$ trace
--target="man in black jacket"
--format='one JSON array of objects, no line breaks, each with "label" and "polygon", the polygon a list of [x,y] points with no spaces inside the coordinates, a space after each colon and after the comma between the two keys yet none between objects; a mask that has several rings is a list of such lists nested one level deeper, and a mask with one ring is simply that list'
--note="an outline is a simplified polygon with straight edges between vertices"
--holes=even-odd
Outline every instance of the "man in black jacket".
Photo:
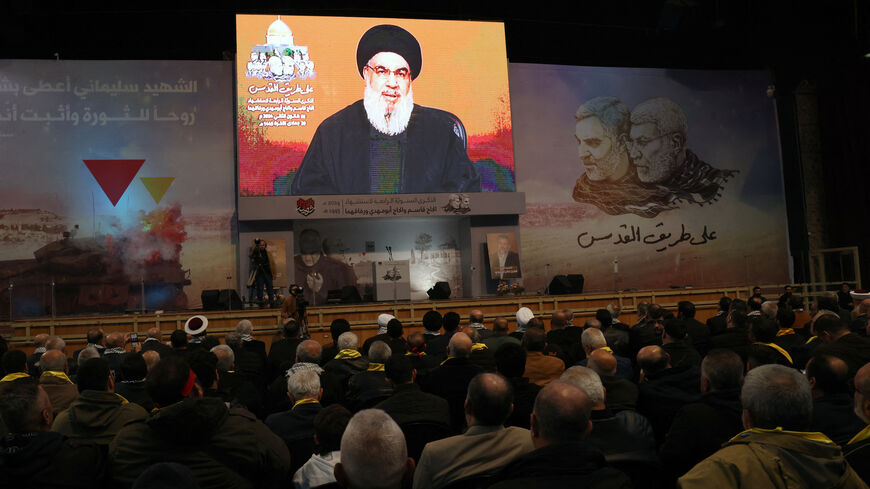
[{"label": "man in black jacket", "polygon": [[405,355],[392,355],[385,365],[385,373],[387,380],[393,384],[393,395],[376,405],[375,409],[381,409],[391,416],[399,426],[407,423],[424,421],[440,423],[447,427],[450,427],[450,413],[447,401],[437,396],[422,392],[415,382],[417,372],[413,367],[411,359]]},{"label": "man in black jacket", "polygon": [[481,372],[480,368],[471,363],[469,357],[471,352],[472,340],[462,332],[452,335],[448,348],[449,356],[440,366],[427,375],[423,387],[425,391],[444,398],[449,403],[451,414],[451,425],[456,432],[461,432],[465,425],[465,410],[464,405],[469,384],[472,378]]},{"label": "man in black jacket", "polygon": [[866,426],[852,438],[844,448],[844,453],[848,461],[866,483],[870,483],[870,363],[860,368],[854,379],[855,390],[854,411],[867,426]]},{"label": "man in black jacket", "polygon": [[50,488],[60,487],[87,488],[102,487],[106,482],[105,478],[107,461],[104,450],[94,443],[69,439],[60,434],[50,431],[53,420],[51,403],[45,391],[34,383],[17,383],[0,395],[0,417],[9,433],[0,439],[0,487],[9,488],[29,487]]},{"label": "man in black jacket", "polygon": [[703,357],[709,351],[711,339],[710,329],[705,324],[700,322],[695,319],[696,309],[694,304],[689,301],[680,301],[678,304],[677,318],[683,320],[685,324],[688,336],[693,348]]},{"label": "man in black jacket", "polygon": [[823,433],[840,446],[845,446],[853,436],[863,428],[864,424],[855,412],[848,382],[848,367],[842,359],[832,356],[816,355],[807,362],[805,374],[812,388],[813,402],[812,420],[808,431]]},{"label": "man in black jacket", "polygon": [[853,378],[858,369],[870,361],[870,341],[850,331],[847,325],[842,322],[837,315],[822,315],[813,324],[814,331],[823,344],[815,350],[815,355],[831,355],[843,359],[849,367],[849,378]]},{"label": "man in black jacket", "polygon": [[317,372],[310,370],[301,370],[287,374],[287,382],[288,394],[293,404],[291,408],[284,412],[273,414],[267,417],[265,423],[267,427],[284,441],[290,453],[292,465],[291,473],[306,463],[314,451],[314,418],[323,409],[320,403],[322,392]]},{"label": "man in black jacket", "polygon": [[686,404],[696,401],[700,395],[700,371],[698,367],[672,368],[667,355],[661,347],[654,345],[642,348],[638,355],[638,364],[641,369],[641,381],[639,385],[638,411],[649,419],[653,427],[658,443],[662,442],[675,417],[678,410]]},{"label": "man in black jacket", "polygon": [[371,345],[368,356],[369,362],[367,370],[352,375],[349,379],[346,400],[352,411],[357,411],[371,406],[390,396],[393,391],[392,385],[385,377],[385,364],[392,354],[390,347],[384,341],[376,341]]},{"label": "man in black jacket", "polygon": [[521,489],[532,487],[628,488],[633,486],[627,476],[618,470],[608,467],[601,452],[587,446],[582,442],[592,430],[590,415],[592,404],[588,396],[580,389],[568,383],[556,381],[543,388],[536,400],[531,420],[531,436],[535,450],[519,457],[503,469],[497,476],[498,482],[490,487],[494,489]]},{"label": "man in black jacket", "polygon": [[287,318],[283,324],[283,338],[272,343],[267,359],[267,382],[271,382],[276,377],[284,373],[294,362],[296,354],[296,348],[303,340],[300,336],[300,327],[298,322],[292,318]]},{"label": "man in black jacket", "polygon": [[700,387],[702,395],[698,402],[688,404],[678,411],[661,447],[660,453],[668,476],[675,479],[688,471],[696,464],[718,450],[722,444],[743,430],[741,418],[742,410],[739,395],[743,380],[744,365],[738,354],[726,349],[713,349],[706,355],[701,365],[701,376]]},{"label": "man in black jacket", "polygon": [[719,309],[716,315],[708,319],[706,323],[712,337],[724,332],[727,326],[727,315],[729,311],[732,299],[724,295],[719,301]]}]

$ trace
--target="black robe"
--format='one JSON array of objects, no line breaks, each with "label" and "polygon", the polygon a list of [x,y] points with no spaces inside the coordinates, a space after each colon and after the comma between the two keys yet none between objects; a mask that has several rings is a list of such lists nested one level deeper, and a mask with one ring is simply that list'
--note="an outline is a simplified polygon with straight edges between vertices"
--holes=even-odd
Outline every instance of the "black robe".
[{"label": "black robe", "polygon": [[[415,104],[406,131],[399,136],[402,154],[400,193],[480,192],[480,178],[466,152],[462,122],[448,112]],[[362,99],[324,120],[317,129],[300,166],[292,180],[292,195],[371,194],[369,168],[371,132],[373,128],[367,118]]]}]

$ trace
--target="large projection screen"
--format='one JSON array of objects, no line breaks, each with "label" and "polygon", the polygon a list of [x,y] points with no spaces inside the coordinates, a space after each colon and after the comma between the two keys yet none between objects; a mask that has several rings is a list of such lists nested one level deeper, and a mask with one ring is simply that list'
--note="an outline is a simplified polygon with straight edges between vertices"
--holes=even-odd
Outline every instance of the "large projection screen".
[{"label": "large projection screen", "polygon": [[503,24],[488,22],[256,15],[237,15],[237,107],[240,198],[298,195],[410,194],[515,191],[513,149],[508,80]]}]

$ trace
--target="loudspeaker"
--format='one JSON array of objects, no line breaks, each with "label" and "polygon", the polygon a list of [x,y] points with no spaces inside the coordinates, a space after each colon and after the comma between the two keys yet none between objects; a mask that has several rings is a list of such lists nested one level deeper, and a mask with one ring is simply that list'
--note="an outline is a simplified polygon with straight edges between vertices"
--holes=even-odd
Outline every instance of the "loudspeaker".
[{"label": "loudspeaker", "polygon": [[552,295],[578,294],[582,293],[584,282],[584,278],[582,274],[572,274],[568,275],[555,275],[549,286],[549,293]]},{"label": "loudspeaker", "polygon": [[203,306],[203,310],[227,310],[229,309],[236,310],[243,309],[242,301],[236,290],[232,289],[210,289],[201,291],[201,299]]},{"label": "loudspeaker", "polygon": [[441,281],[443,282],[438,282],[431,288],[427,292],[430,300],[445,300],[450,298],[451,293],[451,289],[448,283]]}]

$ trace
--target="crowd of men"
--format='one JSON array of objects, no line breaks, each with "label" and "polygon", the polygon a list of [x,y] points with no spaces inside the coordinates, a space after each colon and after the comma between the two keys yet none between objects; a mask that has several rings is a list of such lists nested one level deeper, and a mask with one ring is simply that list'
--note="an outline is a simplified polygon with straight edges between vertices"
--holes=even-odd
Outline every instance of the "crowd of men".
[{"label": "crowd of men", "polygon": [[208,318],[195,315],[165,343],[159,328],[152,328],[140,345],[128,334],[90,329],[85,347],[70,353],[60,336],[37,335],[33,355],[13,348],[2,355],[0,375],[0,487],[198,487],[395,488],[428,489],[558,487],[622,488],[627,487],[823,487],[866,488],[870,477],[870,344],[867,338],[870,294],[822,294],[811,305],[807,324],[795,324],[799,303],[788,289],[778,301],[768,301],[756,289],[748,300],[721,298],[717,314],[704,323],[695,319],[695,304],[683,300],[672,310],[657,304],[638,303],[635,325],[620,322],[620,306],[612,304],[583,319],[567,309],[550,313],[549,325],[525,306],[517,311],[514,329],[506,317],[488,318],[477,309],[464,322],[458,313],[429,311],[422,318],[423,331],[409,332],[393,315],[380,314],[378,334],[362,342],[345,319],[332,322],[330,346],[303,337],[297,320],[289,318],[268,351],[247,319],[221,340],[207,334]]}]

